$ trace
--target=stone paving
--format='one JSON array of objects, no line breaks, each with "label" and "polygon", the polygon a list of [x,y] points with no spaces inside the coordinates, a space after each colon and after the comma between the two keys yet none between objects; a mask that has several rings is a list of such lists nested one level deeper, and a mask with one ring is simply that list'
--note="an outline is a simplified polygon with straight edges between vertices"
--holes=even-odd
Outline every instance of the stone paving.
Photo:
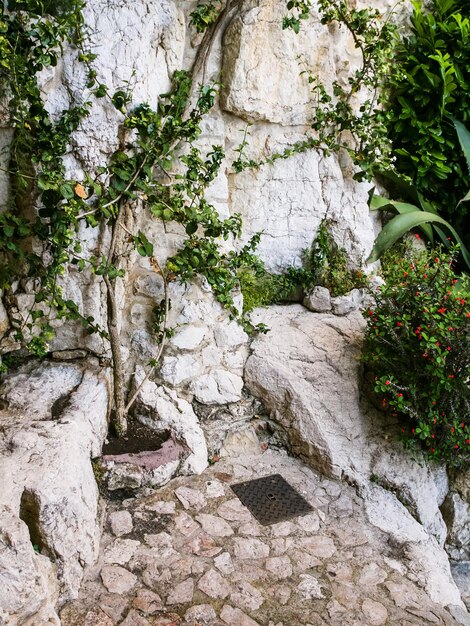
[{"label": "stone paving", "polygon": [[[422,581],[409,569],[403,548],[366,520],[361,500],[352,487],[322,477],[298,461],[283,454],[267,451],[264,455],[219,461],[201,475],[175,479],[151,495],[107,504],[100,562],[88,571],[79,598],[64,607],[61,614],[62,626],[390,626],[459,625],[448,611],[432,602],[423,590]],[[305,516],[268,526],[261,526],[230,490],[230,484],[278,472],[309,501],[315,510]]]}]

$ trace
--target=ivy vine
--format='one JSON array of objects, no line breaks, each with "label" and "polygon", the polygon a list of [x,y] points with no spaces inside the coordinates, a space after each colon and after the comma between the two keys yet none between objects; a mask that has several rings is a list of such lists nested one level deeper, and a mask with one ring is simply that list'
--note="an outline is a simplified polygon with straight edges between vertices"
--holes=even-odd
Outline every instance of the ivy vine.
[{"label": "ivy vine", "polygon": [[[195,104],[191,107],[192,79],[190,73],[181,71],[174,73],[172,92],[162,95],[155,110],[145,103],[129,110],[130,95],[124,88],[110,95],[106,86],[98,83],[92,64],[96,57],[86,48],[81,1],[53,6],[38,0],[27,0],[10,10],[3,9],[0,15],[0,78],[5,88],[2,97],[8,99],[11,124],[15,129],[9,173],[12,183],[12,206],[0,215],[0,286],[9,294],[17,280],[28,278],[34,282],[34,302],[25,318],[12,319],[15,340],[40,358],[47,355],[54,331],[51,319],[80,320],[88,332],[97,333],[109,340],[113,359],[114,393],[114,422],[117,433],[123,435],[127,428],[127,414],[137,394],[126,400],[123,362],[119,332],[119,312],[116,293],[118,282],[125,274],[125,260],[133,249],[149,259],[151,268],[162,277],[164,296],[154,311],[154,332],[159,346],[156,358],[149,362],[147,377],[157,363],[168,337],[169,285],[174,281],[188,282],[199,274],[206,278],[219,302],[249,330],[256,330],[234,305],[233,290],[238,285],[237,270],[253,263],[258,236],[237,252],[223,252],[219,241],[240,236],[242,219],[237,214],[223,221],[205,196],[207,188],[217,175],[224,155],[219,145],[204,155],[194,143],[201,133],[201,121],[214,105],[216,85],[201,87]],[[73,142],[73,134],[89,113],[92,99],[106,97],[124,114],[123,128],[127,135],[105,165],[85,174],[81,180],[69,178],[63,159]],[[65,45],[76,48],[78,60],[86,65],[89,98],[80,104],[74,103],[56,119],[47,111],[38,86],[38,72],[56,65]],[[90,272],[104,281],[108,298],[107,328],[101,328],[92,317],[82,315],[76,302],[64,297],[60,278],[73,267],[80,272]],[[134,232],[127,227],[129,214],[139,205],[158,220],[177,222],[185,228],[186,238],[178,252],[163,265],[158,259],[158,248],[142,231]],[[81,226],[96,227],[103,223],[110,229],[111,243],[96,255],[88,256],[82,248],[80,232]]]}]

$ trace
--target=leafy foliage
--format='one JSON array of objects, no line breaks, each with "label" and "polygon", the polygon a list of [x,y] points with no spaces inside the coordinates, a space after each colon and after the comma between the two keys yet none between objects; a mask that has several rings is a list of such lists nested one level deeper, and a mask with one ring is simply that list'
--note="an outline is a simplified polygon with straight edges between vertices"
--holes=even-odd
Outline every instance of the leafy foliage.
[{"label": "leafy foliage", "polygon": [[404,441],[410,446],[421,445],[431,459],[445,462],[452,466],[467,467],[470,460],[470,389],[468,382],[470,371],[470,292],[458,280],[453,268],[457,251],[455,247],[449,254],[441,249],[426,251],[419,255],[411,249],[388,265],[386,274],[387,282],[380,291],[372,294],[374,302],[365,313],[368,321],[363,359],[374,376],[374,390],[382,399],[382,406],[399,420]]},{"label": "leafy foliage", "polygon": [[401,40],[397,53],[397,71],[392,78],[393,98],[387,109],[386,122],[396,161],[397,171],[410,177],[419,190],[425,197],[441,206],[447,219],[452,218],[455,226],[459,229],[467,209],[463,206],[456,207],[470,187],[470,177],[460,150],[457,136],[451,120],[452,115],[466,124],[470,119],[470,35],[469,0],[433,0],[426,9],[420,2],[413,2],[414,11],[411,22],[411,32]]},{"label": "leafy foliage", "polygon": [[[372,195],[370,201],[371,210],[397,211],[398,215],[390,220],[378,235],[368,261],[373,262],[380,258],[382,254],[407,232],[416,227],[420,228],[430,244],[434,244],[434,237],[433,230],[438,235],[445,246],[449,247],[448,241],[453,240],[459,244],[463,260],[468,272],[470,268],[470,254],[462,239],[452,225],[437,214],[437,210],[434,204],[426,200],[415,186],[394,175],[394,182],[399,184],[401,195],[413,199],[416,204],[391,200],[377,195]],[[453,122],[464,157],[470,169],[470,133],[463,124],[454,119]],[[470,191],[461,199],[456,208],[462,203],[470,200]],[[452,236],[450,237],[443,233],[442,228]]]},{"label": "leafy foliage", "polygon": [[[384,88],[394,71],[393,55],[397,39],[397,29],[390,19],[391,15],[386,18],[375,8],[357,9],[345,0],[321,0],[318,4],[322,23],[328,26],[335,24],[351,33],[355,47],[361,52],[362,60],[360,67],[349,76],[346,85],[337,80],[330,85],[325,85],[308,69],[302,71],[308,78],[314,97],[314,121],[311,127],[313,133],[281,152],[256,160],[244,157],[247,132],[237,150],[238,156],[233,164],[236,171],[272,163],[312,149],[319,150],[326,154],[344,149],[359,168],[355,178],[359,180],[371,177],[376,169],[390,167],[390,145],[383,106],[386,99]],[[283,27],[299,32],[301,21],[309,17],[312,2],[301,0],[287,3],[290,14],[284,18]]]},{"label": "leafy foliage", "polygon": [[[155,314],[155,335],[161,350],[170,331],[166,326],[169,308],[168,285],[175,280],[186,282],[201,274],[208,280],[218,301],[249,330],[254,330],[248,319],[240,315],[234,304],[232,292],[238,285],[237,270],[254,262],[254,249],[259,239],[255,237],[239,251],[223,252],[219,242],[241,235],[241,219],[238,213],[223,221],[216,210],[205,198],[206,189],[218,174],[224,155],[220,146],[214,146],[206,155],[194,144],[201,133],[201,121],[214,105],[216,85],[201,86],[195,106],[189,106],[192,83],[190,75],[185,71],[174,72],[172,92],[161,96],[156,110],[144,103],[128,111],[131,95],[125,88],[109,94],[106,85],[98,84],[92,64],[95,56],[86,49],[82,26],[81,1],[58,5],[51,15],[40,0],[27,0],[14,12],[3,11],[0,20],[0,75],[8,97],[11,117],[15,130],[10,168],[16,205],[0,215],[0,287],[7,290],[20,278],[33,280],[35,297],[26,319],[13,319],[16,340],[40,357],[45,356],[54,333],[52,319],[57,318],[80,320],[88,332],[97,332],[111,341],[115,371],[115,390],[123,387],[123,381],[119,380],[120,346],[117,333],[116,280],[123,277],[122,257],[135,249],[139,255],[149,258],[150,266],[163,278],[165,297]],[[106,164],[76,180],[68,177],[63,160],[73,141],[73,133],[88,114],[93,97],[106,97],[124,116],[125,139]],[[56,64],[64,43],[78,45],[78,58],[88,69],[87,86],[89,99],[66,110],[56,119],[51,116],[44,105],[37,82],[38,72]],[[83,317],[76,302],[64,298],[60,278],[71,269],[90,272],[103,279],[108,295],[108,329],[100,328],[91,316]],[[140,203],[155,219],[182,224],[186,237],[177,253],[163,266],[158,261],[158,242],[151,242],[143,231],[130,232],[122,221],[126,208]],[[81,244],[81,226],[95,227],[106,224],[111,229],[111,246],[93,256],[86,256]],[[117,242],[122,240],[122,250],[117,250]]]},{"label": "leafy foliage", "polygon": [[212,0],[208,0],[207,2],[199,2],[195,9],[190,15],[190,22],[197,32],[202,33],[217,20],[219,14],[221,9],[220,5]]},{"label": "leafy foliage", "polygon": [[345,250],[338,246],[331,235],[331,224],[325,219],[320,225],[315,239],[310,250],[304,250],[302,267],[288,267],[284,272],[277,274],[268,272],[259,259],[256,266],[246,267],[238,274],[244,299],[244,310],[248,312],[259,306],[265,306],[287,302],[302,301],[305,294],[315,286],[319,285],[328,288],[333,297],[343,295],[353,289],[367,286],[367,279],[361,270],[351,269]]}]

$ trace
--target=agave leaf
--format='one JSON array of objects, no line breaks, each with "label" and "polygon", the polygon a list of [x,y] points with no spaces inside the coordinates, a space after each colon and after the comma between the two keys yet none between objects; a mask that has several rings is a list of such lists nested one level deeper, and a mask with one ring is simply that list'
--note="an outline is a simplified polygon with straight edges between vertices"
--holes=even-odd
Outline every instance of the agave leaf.
[{"label": "agave leaf", "polygon": [[468,169],[470,174],[470,133],[465,126],[461,122],[454,118],[451,118],[457,133],[460,144],[466,160]]},{"label": "agave leaf", "polygon": [[466,263],[470,268],[470,256],[463,243],[453,227],[444,219],[432,213],[418,210],[417,211],[396,215],[390,222],[389,221],[376,238],[372,251],[366,262],[370,263],[377,261],[384,252],[388,249],[406,233],[413,228],[417,227],[430,222],[436,222],[441,224],[449,230],[460,245],[462,254]]},{"label": "agave leaf", "polygon": [[[418,206],[408,203],[391,200],[381,196],[375,195],[371,198],[369,206],[371,210],[391,210],[395,209],[399,214],[403,214],[415,212],[420,210]],[[433,244],[434,240],[432,229],[430,225],[426,223],[424,223],[419,226],[428,240]]]},{"label": "agave leaf", "polygon": [[462,202],[466,202],[470,200],[470,190],[459,202],[457,205],[458,207]]},{"label": "agave leaf", "polygon": [[398,213],[405,213],[419,210],[419,208],[413,204],[391,200],[391,199],[376,195],[373,195],[370,202],[369,206],[372,211],[379,210],[396,209]]}]

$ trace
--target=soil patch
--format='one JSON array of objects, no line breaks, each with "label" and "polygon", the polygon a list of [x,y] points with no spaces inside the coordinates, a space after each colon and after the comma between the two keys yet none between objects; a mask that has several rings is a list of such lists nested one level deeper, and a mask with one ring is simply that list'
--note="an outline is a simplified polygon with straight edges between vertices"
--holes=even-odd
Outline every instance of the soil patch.
[{"label": "soil patch", "polygon": [[129,420],[127,435],[119,438],[112,432],[110,432],[104,445],[102,451],[102,456],[110,455],[129,454],[142,452],[159,450],[164,442],[170,438],[171,434],[169,430],[158,432],[135,420]]}]

